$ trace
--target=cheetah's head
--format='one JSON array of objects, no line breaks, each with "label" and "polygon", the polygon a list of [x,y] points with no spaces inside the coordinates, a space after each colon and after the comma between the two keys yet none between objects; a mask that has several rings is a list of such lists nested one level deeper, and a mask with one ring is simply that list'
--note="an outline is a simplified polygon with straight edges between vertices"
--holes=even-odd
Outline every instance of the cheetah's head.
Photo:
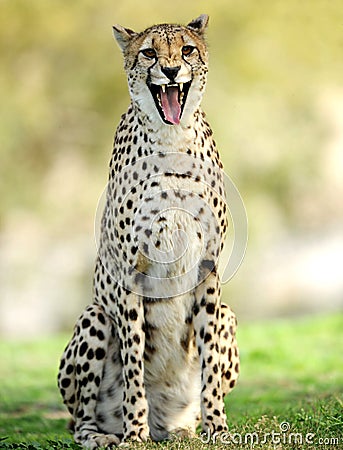
[{"label": "cheetah's head", "polygon": [[167,24],[156,25],[140,33],[131,30],[117,25],[113,27],[114,35],[123,53],[125,69],[127,74],[130,93],[132,100],[153,121],[158,120],[169,125],[178,125],[181,121],[186,124],[193,113],[199,107],[206,84],[208,65],[208,55],[204,35],[208,22],[208,15],[201,15],[186,26]]}]

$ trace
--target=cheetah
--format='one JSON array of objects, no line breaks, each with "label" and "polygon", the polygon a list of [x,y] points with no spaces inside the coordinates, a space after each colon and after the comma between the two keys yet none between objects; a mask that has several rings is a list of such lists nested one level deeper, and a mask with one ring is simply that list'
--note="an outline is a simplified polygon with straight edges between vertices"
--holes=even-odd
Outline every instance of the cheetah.
[{"label": "cheetah", "polygon": [[89,449],[115,446],[125,442],[170,439],[174,436],[193,437],[200,422],[204,431],[211,434],[228,431],[223,397],[236,385],[239,371],[239,355],[236,340],[236,317],[230,308],[220,301],[221,291],[218,263],[228,225],[222,166],[211,129],[200,106],[206,83],[208,68],[208,53],[205,36],[209,16],[201,15],[187,25],[163,24],[153,26],[139,33],[118,25],[113,26],[114,35],[123,54],[131,102],[116,131],[109,175],[93,284],[93,301],[82,313],[75,326],[74,333],[62,356],[58,376],[58,385],[64,402],[72,416],[74,440]]}]

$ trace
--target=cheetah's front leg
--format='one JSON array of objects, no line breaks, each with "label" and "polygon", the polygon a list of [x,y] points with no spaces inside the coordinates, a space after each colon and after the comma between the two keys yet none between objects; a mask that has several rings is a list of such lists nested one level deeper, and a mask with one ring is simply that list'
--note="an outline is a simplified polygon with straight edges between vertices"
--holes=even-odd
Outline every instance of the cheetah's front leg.
[{"label": "cheetah's front leg", "polygon": [[222,385],[220,362],[220,344],[219,340],[220,320],[220,282],[216,273],[212,271],[207,278],[196,288],[193,322],[196,335],[196,341],[200,358],[201,376],[201,406],[202,426],[204,431],[212,434],[216,432],[223,432],[227,431],[226,417],[223,400]]},{"label": "cheetah's front leg", "polygon": [[118,330],[123,366],[124,389],[123,394],[123,424],[124,440],[145,441],[149,438],[148,415],[148,404],[145,392],[144,377],[144,356],[145,336],[143,331],[144,315],[143,303],[141,297],[131,292],[127,292],[125,304],[125,308],[119,305],[118,317],[121,322],[118,326]]}]

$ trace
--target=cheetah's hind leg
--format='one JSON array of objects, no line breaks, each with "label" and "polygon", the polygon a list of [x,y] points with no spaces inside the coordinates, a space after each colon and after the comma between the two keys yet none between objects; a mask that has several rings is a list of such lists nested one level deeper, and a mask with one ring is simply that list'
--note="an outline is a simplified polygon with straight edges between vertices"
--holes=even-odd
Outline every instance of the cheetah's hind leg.
[{"label": "cheetah's hind leg", "polygon": [[220,349],[221,347],[220,361],[222,377],[222,387],[223,397],[231,391],[236,385],[239,374],[240,364],[238,347],[236,337],[237,321],[235,315],[228,305],[222,303],[220,311],[221,315],[221,326],[219,334],[220,338]]},{"label": "cheetah's hind leg", "polygon": [[109,344],[111,337],[111,324],[109,319],[104,313],[101,307],[94,305],[90,305],[85,310],[76,323],[73,336],[62,355],[58,377],[58,384],[63,400],[72,416],[74,424],[73,428],[75,441],[87,449],[95,449],[101,447],[109,447],[119,445],[120,439],[116,434],[104,434],[98,427],[96,413],[97,403]]}]

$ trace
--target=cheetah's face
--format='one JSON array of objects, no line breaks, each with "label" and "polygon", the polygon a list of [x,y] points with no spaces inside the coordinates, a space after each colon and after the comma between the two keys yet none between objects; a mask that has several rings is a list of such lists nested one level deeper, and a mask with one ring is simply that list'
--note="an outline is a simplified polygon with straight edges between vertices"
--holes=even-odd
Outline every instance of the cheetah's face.
[{"label": "cheetah's face", "polygon": [[152,27],[139,34],[116,25],[113,27],[115,36],[123,52],[129,87],[132,99],[148,116],[152,120],[157,119],[168,125],[178,125],[181,121],[185,122],[199,105],[206,85],[206,81],[208,57],[204,34],[208,21],[208,16],[203,15],[186,26],[164,24]]}]

